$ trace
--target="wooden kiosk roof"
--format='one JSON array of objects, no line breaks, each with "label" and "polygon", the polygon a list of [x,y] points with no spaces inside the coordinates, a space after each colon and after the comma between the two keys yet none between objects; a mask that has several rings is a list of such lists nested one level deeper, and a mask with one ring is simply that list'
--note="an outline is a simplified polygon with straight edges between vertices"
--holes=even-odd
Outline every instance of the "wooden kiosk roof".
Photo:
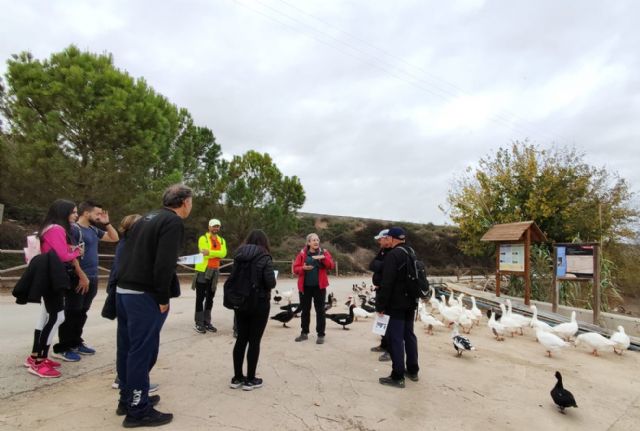
[{"label": "wooden kiosk roof", "polygon": [[506,241],[521,241],[525,239],[525,233],[529,228],[531,231],[531,240],[534,242],[546,242],[547,240],[545,235],[535,223],[534,221],[527,221],[521,222],[493,225],[481,238],[481,241],[501,242]]}]

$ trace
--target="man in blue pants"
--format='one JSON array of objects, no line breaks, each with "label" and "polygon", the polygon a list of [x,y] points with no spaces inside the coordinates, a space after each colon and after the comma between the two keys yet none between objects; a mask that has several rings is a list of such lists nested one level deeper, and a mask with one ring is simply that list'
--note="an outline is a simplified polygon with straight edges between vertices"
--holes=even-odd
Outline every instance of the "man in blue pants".
[{"label": "man in blue pants", "polygon": [[160,332],[168,314],[170,297],[179,295],[179,284],[176,291],[176,262],[183,242],[184,230],[183,219],[188,218],[192,205],[192,190],[182,185],[173,185],[166,190],[163,197],[163,208],[148,213],[133,225],[128,233],[118,266],[117,299],[117,370],[120,383],[120,398],[116,414],[125,415],[123,427],[159,426],[171,422],[174,415],[157,411],[154,407],[160,400],[159,395],[149,396],[149,373],[158,358]]},{"label": "man in blue pants", "polygon": [[[411,380],[417,382],[419,369],[417,339],[414,333],[414,319],[417,306],[417,301],[408,296],[406,289],[408,256],[399,246],[406,246],[406,234],[403,228],[393,227],[386,233],[391,239],[391,249],[386,255],[384,261],[381,286],[376,295],[376,311],[381,315],[385,314],[390,316],[389,322],[385,336],[388,340],[392,363],[392,371],[390,376],[379,378],[380,384],[401,388],[405,388],[405,375]],[[405,365],[405,352],[406,354],[406,368]]]}]

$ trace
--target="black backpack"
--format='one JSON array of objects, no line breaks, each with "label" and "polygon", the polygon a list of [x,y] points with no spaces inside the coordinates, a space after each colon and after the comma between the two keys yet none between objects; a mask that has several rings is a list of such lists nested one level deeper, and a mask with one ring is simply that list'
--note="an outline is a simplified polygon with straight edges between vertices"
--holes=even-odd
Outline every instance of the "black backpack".
[{"label": "black backpack", "polygon": [[246,312],[254,309],[257,304],[259,284],[258,284],[256,270],[256,263],[259,258],[265,255],[257,255],[248,261],[244,260],[240,261],[236,258],[230,275],[224,284],[224,289],[223,306],[229,309]]},{"label": "black backpack", "polygon": [[426,272],[426,267],[423,261],[417,259],[415,252],[411,247],[406,247],[399,246],[399,248],[405,252],[408,258],[407,267],[407,277],[406,290],[407,296],[413,299],[426,299],[429,294],[429,284]]}]

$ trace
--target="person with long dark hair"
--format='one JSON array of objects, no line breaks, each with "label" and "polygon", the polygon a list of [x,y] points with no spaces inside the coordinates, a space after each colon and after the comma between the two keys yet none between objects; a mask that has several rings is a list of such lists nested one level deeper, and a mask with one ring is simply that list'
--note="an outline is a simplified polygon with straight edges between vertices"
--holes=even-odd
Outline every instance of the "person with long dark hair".
[{"label": "person with long dark hair", "polygon": [[[252,304],[247,310],[234,310],[237,324],[237,336],[233,351],[234,375],[229,386],[234,389],[241,388],[247,391],[262,387],[264,381],[256,376],[256,370],[260,352],[260,344],[269,317],[271,293],[276,284],[275,276],[268,238],[262,230],[253,230],[235,253],[233,270],[229,278],[238,277],[237,271],[252,271],[248,276],[241,279],[253,279],[255,284],[248,302]],[[247,370],[246,377],[243,373],[243,366],[246,351]],[[248,261],[249,265],[242,265]]]},{"label": "person with long dark hair", "polygon": [[[89,280],[80,267],[78,260],[82,250],[72,245],[71,234],[71,224],[77,220],[78,215],[75,203],[67,200],[57,199],[50,207],[38,232],[41,245],[41,250],[43,254],[54,251],[60,260],[65,266],[69,275],[71,288],[81,292],[87,292]],[[48,358],[48,354],[54,334],[59,326],[64,320],[64,298],[62,292],[47,291],[42,294],[41,309],[41,314],[35,328],[32,352],[24,364],[30,373],[45,378],[55,378],[61,375],[57,369],[61,364]]]}]

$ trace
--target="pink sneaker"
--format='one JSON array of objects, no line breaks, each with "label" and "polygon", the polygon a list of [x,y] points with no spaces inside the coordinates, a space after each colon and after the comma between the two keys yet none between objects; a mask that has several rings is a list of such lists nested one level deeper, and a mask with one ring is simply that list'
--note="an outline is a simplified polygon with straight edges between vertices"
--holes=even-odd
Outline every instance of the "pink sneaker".
[{"label": "pink sneaker", "polygon": [[56,378],[61,376],[60,372],[54,368],[47,366],[44,362],[37,365],[35,364],[28,368],[28,372],[43,378]]},{"label": "pink sneaker", "polygon": [[57,368],[61,367],[61,363],[54,361],[48,358],[44,358],[43,363],[52,368]]},{"label": "pink sneaker", "polygon": [[35,365],[35,360],[32,356],[28,356],[25,361],[24,364],[24,365],[26,368],[30,368],[31,366]]},{"label": "pink sneaker", "polygon": [[[61,367],[61,364],[48,358],[45,358],[41,363],[45,364],[51,368],[57,368]],[[24,367],[28,368],[35,364],[35,360],[32,356],[28,356],[24,363]]]}]

